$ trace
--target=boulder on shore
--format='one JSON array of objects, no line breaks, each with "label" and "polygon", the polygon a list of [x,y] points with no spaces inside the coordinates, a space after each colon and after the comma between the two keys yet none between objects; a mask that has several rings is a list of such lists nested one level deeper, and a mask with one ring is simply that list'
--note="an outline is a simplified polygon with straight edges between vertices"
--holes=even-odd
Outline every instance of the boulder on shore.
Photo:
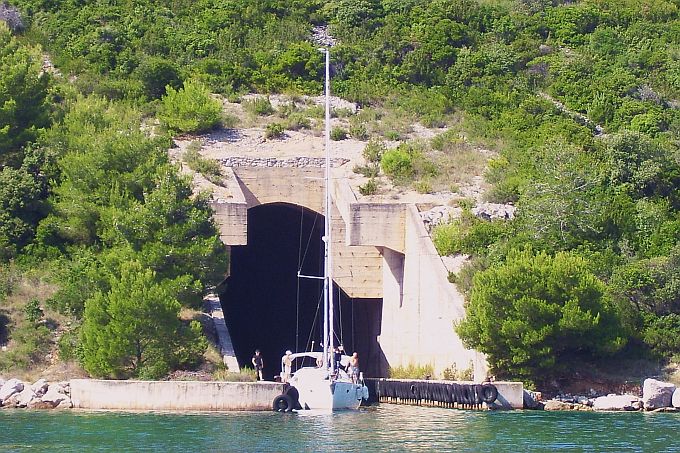
[{"label": "boulder on shore", "polygon": [[544,410],[549,411],[592,411],[592,408],[586,405],[577,403],[557,400],[550,400],[545,403]]},{"label": "boulder on shore", "polygon": [[64,401],[69,400],[68,396],[65,393],[63,386],[56,384],[51,384],[48,389],[48,391],[39,399],[44,403],[51,405],[52,408],[54,408]]},{"label": "boulder on shore", "polygon": [[673,394],[671,402],[672,406],[676,408],[680,408],[680,388],[676,388]]},{"label": "boulder on shore", "polygon": [[4,383],[0,389],[0,405],[4,401],[8,399],[16,393],[23,391],[24,387],[24,383],[17,379],[10,379]]},{"label": "boulder on shore", "polygon": [[653,379],[645,379],[643,386],[643,395],[642,399],[645,410],[652,410],[671,406],[673,394],[676,389],[675,385]]},{"label": "boulder on shore", "polygon": [[639,410],[641,407],[640,399],[636,396],[630,395],[617,395],[612,394],[600,397],[593,399],[593,409],[599,411],[632,411]]},{"label": "boulder on shore", "polygon": [[46,393],[49,386],[48,382],[44,379],[42,378],[37,381],[31,385],[31,387],[37,397],[40,397]]}]

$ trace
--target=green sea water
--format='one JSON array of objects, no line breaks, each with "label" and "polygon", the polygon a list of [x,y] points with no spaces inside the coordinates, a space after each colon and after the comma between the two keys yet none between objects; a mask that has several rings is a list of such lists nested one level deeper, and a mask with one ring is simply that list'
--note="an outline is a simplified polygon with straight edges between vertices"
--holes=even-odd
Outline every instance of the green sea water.
[{"label": "green sea water", "polygon": [[680,414],[543,412],[534,411],[482,412],[391,405],[383,404],[352,412],[297,414],[282,414],[270,412],[216,413],[142,413],[55,411],[0,410],[0,452],[98,452],[152,451],[163,452],[294,452],[300,451],[367,452],[418,451],[522,452],[527,451],[680,452]]}]

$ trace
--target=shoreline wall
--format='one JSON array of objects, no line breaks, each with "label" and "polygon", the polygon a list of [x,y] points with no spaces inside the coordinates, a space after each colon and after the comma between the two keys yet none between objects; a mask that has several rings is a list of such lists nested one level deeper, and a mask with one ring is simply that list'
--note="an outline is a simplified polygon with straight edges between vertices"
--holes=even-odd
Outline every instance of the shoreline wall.
[{"label": "shoreline wall", "polygon": [[75,379],[70,381],[71,399],[74,408],[85,409],[130,410],[175,410],[198,411],[248,411],[252,410],[259,411],[272,410],[272,403],[275,397],[283,393],[285,384],[270,382],[245,383],[241,382],[187,381],[127,381]]}]

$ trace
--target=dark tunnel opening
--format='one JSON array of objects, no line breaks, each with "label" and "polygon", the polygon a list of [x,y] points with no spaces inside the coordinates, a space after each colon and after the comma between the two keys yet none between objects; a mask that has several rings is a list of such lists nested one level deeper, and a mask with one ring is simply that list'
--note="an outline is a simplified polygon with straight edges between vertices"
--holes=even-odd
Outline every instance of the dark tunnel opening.
[{"label": "dark tunnel opening", "polygon": [[[322,241],[324,217],[308,209],[286,204],[269,204],[248,209],[248,245],[231,247],[231,271],[221,296],[223,310],[239,365],[248,367],[255,349],[260,349],[265,363],[264,378],[271,381],[280,371],[280,359],[287,349],[300,352],[313,349],[320,352],[323,324],[322,281],[296,277],[300,261],[302,275],[323,276],[323,245]],[[382,299],[351,299],[334,284],[336,345],[341,339],[347,353],[358,352],[362,369],[366,377],[378,376],[385,367],[385,359],[377,341],[381,323]]]}]

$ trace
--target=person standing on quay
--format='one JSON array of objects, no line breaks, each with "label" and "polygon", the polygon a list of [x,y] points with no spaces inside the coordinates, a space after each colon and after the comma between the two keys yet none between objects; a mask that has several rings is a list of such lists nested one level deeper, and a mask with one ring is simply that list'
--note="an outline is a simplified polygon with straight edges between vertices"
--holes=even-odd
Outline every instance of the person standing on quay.
[{"label": "person standing on quay", "polygon": [[258,349],[256,350],[255,351],[255,355],[253,356],[251,361],[256,371],[258,381],[263,381],[263,359],[259,349]]}]

